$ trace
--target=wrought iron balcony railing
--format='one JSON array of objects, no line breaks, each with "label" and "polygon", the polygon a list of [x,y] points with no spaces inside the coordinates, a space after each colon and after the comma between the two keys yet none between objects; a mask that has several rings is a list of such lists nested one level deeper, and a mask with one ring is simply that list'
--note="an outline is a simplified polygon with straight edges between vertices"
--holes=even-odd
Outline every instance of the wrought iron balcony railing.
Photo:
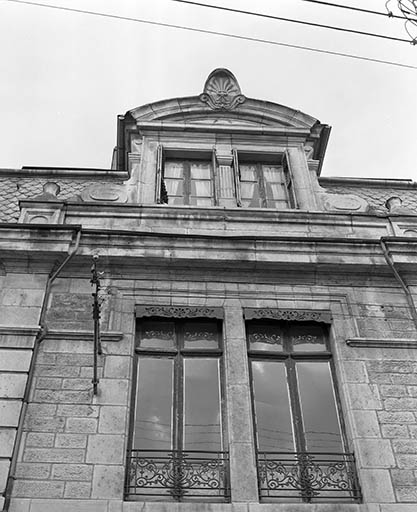
[{"label": "wrought iron balcony railing", "polygon": [[349,453],[289,452],[258,452],[258,474],[260,498],[264,501],[280,501],[285,502],[292,501],[315,502],[357,502],[361,500],[361,493],[355,467],[354,455]]},{"label": "wrought iron balcony railing", "polygon": [[196,499],[215,501],[228,501],[230,497],[229,472],[229,461],[228,452],[189,451],[144,450],[132,450],[128,453],[127,464],[127,473],[125,493],[127,499],[136,500],[145,498],[164,499],[168,498],[178,501],[184,501]]}]

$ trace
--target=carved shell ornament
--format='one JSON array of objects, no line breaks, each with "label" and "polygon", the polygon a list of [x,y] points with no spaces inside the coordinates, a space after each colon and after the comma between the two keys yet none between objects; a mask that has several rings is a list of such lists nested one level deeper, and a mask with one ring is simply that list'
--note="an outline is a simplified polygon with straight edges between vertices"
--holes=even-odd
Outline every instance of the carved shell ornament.
[{"label": "carved shell ornament", "polygon": [[229,71],[225,69],[215,69],[209,76],[205,84],[203,93],[199,96],[201,101],[208,104],[208,106],[215,110],[230,110],[241,104],[246,100],[245,96],[241,94],[241,91],[237,81],[233,74]]}]

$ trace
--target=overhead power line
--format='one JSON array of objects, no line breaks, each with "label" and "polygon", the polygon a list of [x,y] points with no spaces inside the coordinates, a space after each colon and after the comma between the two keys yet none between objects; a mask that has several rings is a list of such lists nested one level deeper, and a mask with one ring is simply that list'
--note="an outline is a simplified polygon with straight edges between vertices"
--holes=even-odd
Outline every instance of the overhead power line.
[{"label": "overhead power line", "polygon": [[5,0],[14,3],[28,5],[84,14],[101,17],[134,22],[155,26],[159,26],[206,34],[232,38],[235,39],[274,45],[318,53],[349,58],[371,62],[390,65],[410,69],[417,69],[417,66],[410,65],[401,63],[357,55],[333,51],[298,45],[240,35],[190,27],[135,18],[78,9],[34,2],[30,2],[22,0]]},{"label": "overhead power line", "polygon": [[320,0],[300,0],[302,1],[333,7],[351,10],[361,12],[368,14],[379,15],[386,17],[400,19],[405,20],[406,18],[398,15],[394,15],[391,11],[383,12],[370,10],[351,6],[337,4]]},{"label": "overhead power line", "polygon": [[411,42],[407,39],[398,38],[375,33],[356,30],[343,27],[339,27],[331,25],[323,24],[282,17],[261,13],[237,9],[215,5],[197,2],[189,0],[170,0],[179,3],[193,5],[195,6],[220,10],[241,14],[249,15],[281,21],[288,22],[320,28],[328,29],[360,35],[385,39],[400,42],[410,43]]}]

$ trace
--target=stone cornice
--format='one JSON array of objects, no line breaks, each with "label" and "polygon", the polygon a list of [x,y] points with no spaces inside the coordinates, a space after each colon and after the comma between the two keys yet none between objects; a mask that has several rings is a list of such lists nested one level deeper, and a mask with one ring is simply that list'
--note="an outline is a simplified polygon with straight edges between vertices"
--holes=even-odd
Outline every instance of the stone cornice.
[{"label": "stone cornice", "polygon": [[53,167],[31,167],[25,166],[19,169],[5,168],[0,168],[0,177],[35,177],[44,176],[51,179],[56,178],[82,178],[91,179],[95,178],[102,179],[112,179],[125,180],[129,179],[129,175],[128,171],[107,169],[79,168]]},{"label": "stone cornice", "polygon": [[347,177],[319,177],[319,183],[323,186],[339,186],[343,185],[348,186],[353,186],[371,188],[379,188],[383,187],[389,189],[395,188],[402,189],[417,189],[417,182],[414,182],[410,179],[387,179]]},{"label": "stone cornice", "polygon": [[303,140],[310,136],[310,130],[307,128],[296,128],[284,126],[280,127],[239,125],[226,125],[216,124],[212,125],[187,122],[141,121],[136,124],[140,131],[169,131],[182,132],[187,131],[192,132],[215,133],[230,133],[260,135],[269,135],[299,138]]},{"label": "stone cornice", "polygon": [[[79,248],[70,265],[89,269],[91,254],[96,253],[119,267],[137,265],[140,259],[141,265],[188,266],[192,268],[205,267],[238,268],[247,270],[278,269],[316,268],[328,272],[346,272],[391,275],[380,246],[380,237],[370,238],[336,237],[327,235],[317,236],[310,231],[292,235],[273,233],[269,229],[252,232],[234,234],[229,232],[220,235],[218,229],[209,229],[192,233],[170,229],[168,224],[164,231],[83,229]],[[21,265],[43,265],[50,270],[50,262],[63,257],[68,253],[75,232],[79,230],[79,226],[37,225],[12,224],[0,227],[0,251],[0,255],[4,265],[10,268]],[[414,272],[417,264],[417,238],[399,237],[383,237],[389,248],[391,255],[400,270]]]}]

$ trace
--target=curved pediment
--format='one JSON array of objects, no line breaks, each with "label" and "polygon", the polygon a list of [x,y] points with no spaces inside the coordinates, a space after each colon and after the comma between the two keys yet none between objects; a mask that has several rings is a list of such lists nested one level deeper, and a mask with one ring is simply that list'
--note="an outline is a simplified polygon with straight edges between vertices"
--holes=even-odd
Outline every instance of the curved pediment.
[{"label": "curved pediment", "polygon": [[166,122],[206,124],[277,127],[311,129],[319,120],[297,110],[275,103],[245,97],[241,92],[239,84],[231,72],[222,68],[213,71],[207,79],[202,93],[196,96],[168,99],[145,105],[129,111],[128,113],[137,123],[153,121]]}]

